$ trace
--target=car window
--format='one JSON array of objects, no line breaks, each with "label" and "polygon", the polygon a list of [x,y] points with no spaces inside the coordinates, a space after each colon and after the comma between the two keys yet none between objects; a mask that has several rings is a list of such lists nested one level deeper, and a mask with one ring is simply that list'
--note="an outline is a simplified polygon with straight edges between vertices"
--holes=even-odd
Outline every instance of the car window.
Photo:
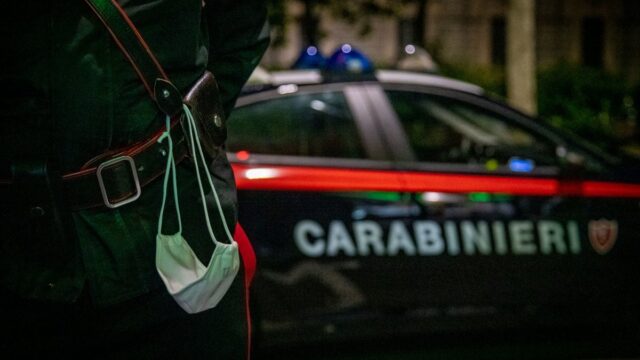
[{"label": "car window", "polygon": [[556,165],[556,146],[546,139],[529,131],[498,114],[466,102],[442,96],[406,91],[388,90],[387,95],[403,126],[416,157],[419,161],[461,163],[484,163],[491,161],[503,166],[516,159],[533,160],[536,165]]},{"label": "car window", "polygon": [[254,153],[280,155],[349,158],[364,158],[365,154],[355,123],[345,98],[341,92],[328,91],[316,93],[303,93],[278,97],[249,104],[235,109],[229,120],[227,147],[231,151],[247,150]]}]

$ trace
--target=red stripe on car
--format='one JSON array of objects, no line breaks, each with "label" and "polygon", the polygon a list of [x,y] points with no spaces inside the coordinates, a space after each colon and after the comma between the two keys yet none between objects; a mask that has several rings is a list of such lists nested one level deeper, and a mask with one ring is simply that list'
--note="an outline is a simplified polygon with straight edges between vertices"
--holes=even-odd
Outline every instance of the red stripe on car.
[{"label": "red stripe on car", "polygon": [[395,171],[317,167],[277,166],[254,166],[242,164],[233,164],[238,190],[308,191],[374,191],[419,192],[434,191],[438,192],[459,193],[484,192],[515,195],[546,196],[621,197],[640,198],[640,185],[624,183],[591,181],[567,181],[550,178],[539,178],[515,176],[495,176],[468,174],[401,172]]}]

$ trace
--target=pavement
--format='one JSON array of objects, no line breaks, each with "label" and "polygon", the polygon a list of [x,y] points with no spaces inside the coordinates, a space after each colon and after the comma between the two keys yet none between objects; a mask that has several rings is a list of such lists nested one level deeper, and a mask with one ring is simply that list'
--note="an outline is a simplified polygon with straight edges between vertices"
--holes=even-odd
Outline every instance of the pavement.
[{"label": "pavement", "polygon": [[557,359],[604,360],[623,360],[640,359],[640,345],[623,340],[625,334],[613,334],[609,333],[601,338],[584,338],[576,337],[569,340],[555,341],[547,336],[509,339],[505,341],[498,341],[494,338],[446,338],[381,339],[366,342],[287,347],[288,348],[258,349],[254,355],[254,360],[268,360],[273,359],[284,360],[293,359],[316,360],[422,360],[426,359],[457,360],[471,359],[476,360],[505,360],[509,359],[526,360]]}]

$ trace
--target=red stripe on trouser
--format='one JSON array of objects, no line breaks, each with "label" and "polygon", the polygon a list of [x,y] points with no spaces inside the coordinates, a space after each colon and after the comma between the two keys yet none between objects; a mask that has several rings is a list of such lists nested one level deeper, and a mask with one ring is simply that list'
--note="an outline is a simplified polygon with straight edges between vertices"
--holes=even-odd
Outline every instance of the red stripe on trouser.
[{"label": "red stripe on trouser", "polygon": [[254,250],[245,232],[241,226],[237,223],[235,230],[234,239],[238,245],[238,247],[244,266],[244,279],[245,303],[245,307],[247,323],[247,360],[250,360],[251,356],[251,340],[252,335],[251,331],[252,323],[251,325],[250,304],[250,286],[256,270],[256,258]]}]

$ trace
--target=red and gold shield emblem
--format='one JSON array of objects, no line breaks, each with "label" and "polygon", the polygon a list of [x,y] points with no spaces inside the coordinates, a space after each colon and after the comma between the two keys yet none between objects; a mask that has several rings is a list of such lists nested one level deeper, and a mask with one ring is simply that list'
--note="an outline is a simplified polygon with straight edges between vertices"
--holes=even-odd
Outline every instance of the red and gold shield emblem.
[{"label": "red and gold shield emblem", "polygon": [[592,246],[597,253],[603,255],[609,252],[612,248],[616,241],[618,233],[618,226],[617,221],[613,220],[599,219],[601,220],[591,220],[588,225],[589,234],[589,238]]}]

